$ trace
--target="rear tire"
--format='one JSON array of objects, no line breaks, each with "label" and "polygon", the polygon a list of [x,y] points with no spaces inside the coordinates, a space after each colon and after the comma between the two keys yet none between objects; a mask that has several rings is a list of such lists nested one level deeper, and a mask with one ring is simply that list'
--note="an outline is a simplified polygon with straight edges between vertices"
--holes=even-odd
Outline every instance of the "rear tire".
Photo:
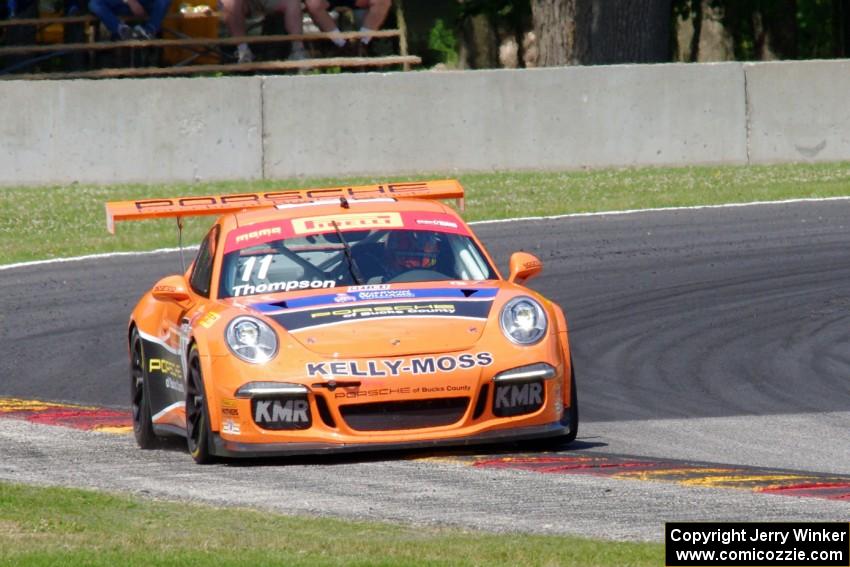
[{"label": "rear tire", "polygon": [[148,384],[145,374],[145,361],[142,342],[137,330],[133,329],[130,339],[130,376],[131,404],[134,436],[139,447],[144,450],[155,449],[159,444],[159,440],[153,432]]},{"label": "rear tire", "polygon": [[188,450],[194,460],[198,464],[212,464],[216,459],[211,450],[211,435],[209,421],[209,414],[206,399],[199,355],[196,347],[194,344],[190,350],[188,361],[187,386],[186,393],[186,433]]}]

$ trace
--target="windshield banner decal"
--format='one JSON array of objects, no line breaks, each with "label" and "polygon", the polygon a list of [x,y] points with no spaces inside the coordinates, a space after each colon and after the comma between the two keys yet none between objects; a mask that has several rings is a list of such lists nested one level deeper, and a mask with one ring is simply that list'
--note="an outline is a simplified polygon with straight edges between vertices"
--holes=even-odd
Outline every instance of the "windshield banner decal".
[{"label": "windshield banner decal", "polygon": [[429,231],[470,236],[468,230],[458,222],[457,218],[449,214],[416,211],[412,212],[394,212],[350,213],[334,215],[326,215],[270,221],[233,229],[227,236],[224,253],[228,253],[278,240],[309,235],[335,233],[334,222],[341,232],[392,229]]},{"label": "windshield banner decal", "polygon": [[346,305],[328,306],[322,308],[280,312],[268,315],[290,332],[321,326],[334,325],[360,321],[393,318],[427,317],[458,318],[481,320],[486,320],[492,305],[492,299],[481,301],[463,301],[443,300],[365,305]]},{"label": "windshield banner decal", "polygon": [[[330,306],[354,304],[408,301],[412,300],[418,302],[430,300],[443,299],[455,301],[491,301],[496,297],[498,290],[494,288],[468,289],[458,287],[454,288],[393,289],[388,285],[377,285],[373,286],[349,286],[346,292],[296,298],[287,300],[283,303],[258,303],[251,305],[255,309],[268,314],[285,311],[289,312],[323,306]],[[364,289],[366,288],[383,288],[381,289]],[[361,289],[363,291],[351,291]]]}]

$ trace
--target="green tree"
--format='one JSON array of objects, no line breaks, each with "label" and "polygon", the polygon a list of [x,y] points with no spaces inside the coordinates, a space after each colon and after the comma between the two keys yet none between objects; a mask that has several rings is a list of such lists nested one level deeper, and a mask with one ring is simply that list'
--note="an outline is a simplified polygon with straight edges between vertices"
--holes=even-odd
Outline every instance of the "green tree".
[{"label": "green tree", "polygon": [[850,55],[850,7],[847,0],[674,0],[674,12],[680,22],[684,21],[694,29],[690,44],[686,50],[679,46],[681,52],[687,53],[686,60],[700,61],[699,47],[706,14],[710,12],[720,12],[727,33],[732,37],[735,60],[801,59],[843,57]]}]

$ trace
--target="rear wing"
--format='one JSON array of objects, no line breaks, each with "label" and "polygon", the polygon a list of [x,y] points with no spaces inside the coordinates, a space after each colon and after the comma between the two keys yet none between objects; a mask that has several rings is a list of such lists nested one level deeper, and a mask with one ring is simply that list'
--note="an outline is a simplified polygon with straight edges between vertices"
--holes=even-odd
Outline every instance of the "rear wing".
[{"label": "rear wing", "polygon": [[211,196],[197,196],[113,202],[106,203],[107,230],[114,234],[115,222],[159,218],[178,218],[203,215],[219,215],[246,209],[308,203],[323,200],[343,198],[350,199],[393,198],[398,199],[457,199],[463,208],[464,189],[456,179],[430,181],[296,190],[286,190]]}]

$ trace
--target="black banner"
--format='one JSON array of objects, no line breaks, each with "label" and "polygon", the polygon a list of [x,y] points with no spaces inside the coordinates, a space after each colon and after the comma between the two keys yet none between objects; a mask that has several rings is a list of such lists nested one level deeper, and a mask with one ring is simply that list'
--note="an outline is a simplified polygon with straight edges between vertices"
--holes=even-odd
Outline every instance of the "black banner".
[{"label": "black banner", "polygon": [[372,319],[419,316],[434,317],[459,317],[477,319],[487,319],[493,301],[456,301],[436,299],[432,302],[415,302],[391,304],[349,305],[332,305],[315,309],[283,312],[269,315],[277,322],[290,331],[311,327]]},{"label": "black banner", "polygon": [[850,523],[751,523],[745,522],[731,523],[673,522],[665,525],[665,562],[668,567],[733,566],[743,567],[755,566],[850,567]]}]

